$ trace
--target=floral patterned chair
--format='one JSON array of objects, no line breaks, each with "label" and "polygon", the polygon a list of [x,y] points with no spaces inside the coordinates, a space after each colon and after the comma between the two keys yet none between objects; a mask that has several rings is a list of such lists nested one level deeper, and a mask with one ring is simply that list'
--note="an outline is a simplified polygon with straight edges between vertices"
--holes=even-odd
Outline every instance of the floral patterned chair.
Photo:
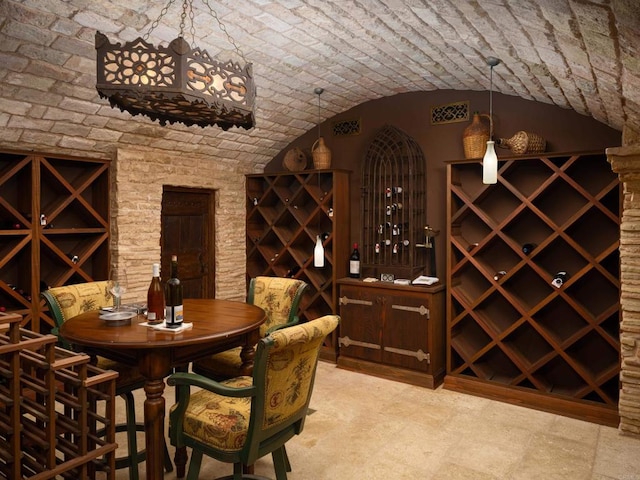
[{"label": "floral patterned chair", "polygon": [[[139,474],[137,465],[145,460],[146,456],[144,450],[138,452],[136,431],[144,431],[144,424],[136,422],[133,391],[144,387],[145,379],[140,373],[137,367],[127,365],[99,356],[96,360],[96,364],[99,368],[117,371],[119,375],[116,381],[116,394],[124,399],[126,410],[126,423],[115,427],[117,432],[126,431],[128,455],[116,459],[116,469],[129,468],[129,480],[138,480]],[[62,324],[68,319],[85,312],[113,305],[113,298],[108,290],[107,281],[97,281],[51,288],[41,293],[55,323],[52,333],[59,336],[59,330]],[[171,460],[165,447],[165,469],[169,472],[173,470]],[[59,342],[64,348],[71,349],[70,345],[63,339],[59,337]]]},{"label": "floral patterned chair", "polygon": [[[176,447],[192,447],[192,456],[186,480],[197,480],[199,473],[203,454],[234,465],[232,480],[261,477],[243,475],[243,466],[252,465],[260,457],[272,453],[277,480],[287,480],[286,472],[291,470],[285,449],[285,442],[302,432],[312,391],[319,354],[324,338],[338,326],[340,318],[336,315],[327,315],[318,319],[272,332],[258,342],[252,377],[242,376],[219,383],[206,377],[192,373],[176,373],[169,377],[168,384],[176,386],[177,403],[170,409],[170,441]],[[197,391],[190,393],[190,386],[197,387]]]},{"label": "floral patterned chair", "polygon": [[[301,298],[308,285],[304,281],[289,278],[258,276],[250,280],[248,303],[261,307],[265,310],[267,318],[260,328],[260,333],[262,337],[275,330],[297,324],[299,320],[297,314]],[[242,360],[240,356],[241,346],[233,349],[213,355],[207,358],[193,362],[192,371],[218,381],[236,377],[241,375]]]}]

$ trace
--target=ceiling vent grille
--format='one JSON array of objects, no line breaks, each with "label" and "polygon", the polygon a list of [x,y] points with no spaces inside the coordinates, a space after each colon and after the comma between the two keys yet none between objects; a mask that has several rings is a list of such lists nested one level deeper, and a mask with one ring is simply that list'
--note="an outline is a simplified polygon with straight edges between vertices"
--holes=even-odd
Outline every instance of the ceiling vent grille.
[{"label": "ceiling vent grille", "polygon": [[469,101],[465,101],[432,107],[431,112],[431,125],[437,125],[460,122],[467,121],[469,120]]},{"label": "ceiling vent grille", "polygon": [[359,118],[354,120],[347,120],[333,123],[332,128],[334,136],[346,136],[359,135],[361,132],[361,123]]}]

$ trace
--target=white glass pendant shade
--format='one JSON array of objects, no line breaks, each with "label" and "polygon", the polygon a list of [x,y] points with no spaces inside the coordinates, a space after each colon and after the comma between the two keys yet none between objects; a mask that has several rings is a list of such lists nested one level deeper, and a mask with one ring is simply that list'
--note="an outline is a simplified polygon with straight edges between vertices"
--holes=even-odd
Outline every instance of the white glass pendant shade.
[{"label": "white glass pendant shade", "polygon": [[497,179],[498,159],[494,148],[495,142],[492,140],[487,141],[487,146],[485,154],[483,158],[482,167],[483,165],[483,184],[493,184],[497,183]]},{"label": "white glass pendant shade", "polygon": [[324,249],[320,235],[318,235],[316,240],[316,244],[314,250],[314,267],[319,268],[324,267],[325,258],[324,253]]}]

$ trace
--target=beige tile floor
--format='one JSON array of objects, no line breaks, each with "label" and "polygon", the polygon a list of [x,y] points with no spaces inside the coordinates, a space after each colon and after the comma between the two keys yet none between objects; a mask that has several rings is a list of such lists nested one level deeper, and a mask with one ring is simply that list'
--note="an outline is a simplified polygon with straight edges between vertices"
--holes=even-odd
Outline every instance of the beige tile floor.
[{"label": "beige tile floor", "polygon": [[[340,369],[329,363],[320,362],[311,407],[314,411],[308,418],[303,433],[286,444],[293,471],[288,475],[289,480],[394,480],[398,479],[465,480],[555,480],[640,480],[640,439],[623,435],[616,429],[442,389],[430,390]],[[200,478],[211,479],[231,473],[231,467],[204,457]],[[275,478],[270,456],[256,462],[256,474]],[[116,477],[120,480],[128,479],[128,470],[121,470]],[[172,404],[173,392],[167,389],[167,408]],[[176,478],[175,472],[164,475],[168,479]],[[138,410],[142,413],[142,402],[138,402]],[[144,479],[144,464],[139,470]]]}]

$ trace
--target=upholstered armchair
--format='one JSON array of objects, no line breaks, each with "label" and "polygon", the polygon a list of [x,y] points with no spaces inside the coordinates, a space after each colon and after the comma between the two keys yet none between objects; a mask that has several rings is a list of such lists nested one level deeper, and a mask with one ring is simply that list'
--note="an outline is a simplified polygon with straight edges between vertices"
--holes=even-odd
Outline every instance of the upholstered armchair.
[{"label": "upholstered armchair", "polygon": [[[197,480],[204,454],[223,462],[234,463],[232,479],[236,480],[261,477],[243,475],[243,465],[253,465],[257,459],[268,454],[272,454],[277,480],[287,480],[286,472],[291,470],[285,449],[285,442],[302,432],[311,396],[320,349],[324,338],[339,325],[338,315],[327,315],[318,319],[272,332],[258,342],[252,377],[244,376],[219,382],[194,373],[176,373],[169,377],[168,384],[176,386],[177,403],[170,409],[170,441],[177,447],[192,447],[192,455],[186,480]],[[197,391],[189,392],[192,385]]]},{"label": "upholstered armchair", "polygon": [[[297,324],[299,320],[297,315],[300,301],[304,292],[308,286],[304,281],[290,278],[259,276],[251,279],[247,300],[248,303],[261,307],[266,313],[266,320],[260,328],[260,332],[262,337],[275,330]],[[219,381],[225,379],[232,378],[242,375],[241,346],[233,349],[219,353],[193,363],[192,371]]]},{"label": "upholstered armchair", "polygon": [[[116,395],[121,396],[125,402],[126,424],[116,426],[116,432],[127,431],[127,456],[116,458],[116,469],[129,468],[129,480],[139,480],[138,463],[144,461],[146,457],[144,450],[138,452],[136,431],[144,431],[144,424],[136,422],[134,397],[132,391],[144,387],[145,379],[140,373],[137,367],[127,365],[99,356],[96,360],[96,364],[99,368],[117,371],[119,375],[116,381]],[[94,310],[113,305],[113,296],[108,292],[107,281],[98,281],[51,288],[40,293],[47,305],[49,312],[55,323],[52,333],[58,336],[60,327],[66,320],[84,312]],[[165,467],[166,471],[172,471],[173,467],[168,452],[165,447]],[[72,348],[64,339],[59,337],[59,342],[64,348]]]}]

